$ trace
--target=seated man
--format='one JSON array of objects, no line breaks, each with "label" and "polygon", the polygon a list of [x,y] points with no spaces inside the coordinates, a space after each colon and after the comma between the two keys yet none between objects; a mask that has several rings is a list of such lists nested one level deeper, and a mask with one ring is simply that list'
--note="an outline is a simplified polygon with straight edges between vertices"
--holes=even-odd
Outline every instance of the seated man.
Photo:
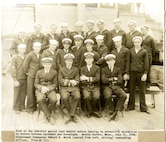
[{"label": "seated man", "polygon": [[[55,107],[57,99],[56,93],[57,87],[57,72],[51,68],[52,63],[53,59],[49,57],[46,57],[42,59],[42,64],[44,68],[44,69],[39,70],[36,75],[35,81],[35,85],[34,83],[36,89],[35,93],[39,106],[44,113],[44,117],[45,121],[44,122],[46,123],[50,122],[50,124],[54,125],[55,121],[53,117],[52,112]],[[46,98],[47,96],[49,104],[47,106]]]},{"label": "seated man", "polygon": [[[120,68],[119,68],[115,66],[114,67],[115,61],[116,56],[113,54],[109,54],[105,56],[105,59],[108,66],[104,67],[102,70],[102,83],[104,88],[103,92],[105,103],[105,107],[106,111],[111,107],[109,106],[113,107],[113,108],[110,108],[114,111],[112,115],[110,116],[109,121],[114,120],[116,120],[117,113],[118,111],[122,111],[123,107],[124,104],[127,97],[126,94],[122,88],[120,87],[122,83],[122,74]],[[119,98],[118,99],[114,109],[114,106],[113,104],[112,106],[113,101],[112,103],[111,98],[112,94],[117,94],[115,95]]]},{"label": "seated man", "polygon": [[[65,54],[64,57],[66,65],[67,66],[62,67],[59,72],[58,79],[60,87],[60,92],[63,103],[67,110],[68,110],[69,114],[69,115],[65,121],[66,124],[72,121],[76,123],[77,123],[77,118],[76,120],[75,114],[78,104],[80,98],[79,81],[79,72],[77,68],[75,67],[73,67],[73,63],[74,55],[71,53],[67,53],[69,54]],[[72,103],[69,102],[69,98],[70,94],[72,97]]]},{"label": "seated man", "polygon": [[94,53],[92,52],[86,52],[84,53],[86,65],[85,66],[81,68],[80,75],[80,82],[82,90],[83,97],[84,101],[84,105],[86,106],[87,113],[87,117],[91,117],[91,115],[94,115],[96,117],[101,117],[101,115],[102,114],[98,113],[97,104],[99,104],[100,98],[100,69],[98,65],[93,64],[94,58]]}]

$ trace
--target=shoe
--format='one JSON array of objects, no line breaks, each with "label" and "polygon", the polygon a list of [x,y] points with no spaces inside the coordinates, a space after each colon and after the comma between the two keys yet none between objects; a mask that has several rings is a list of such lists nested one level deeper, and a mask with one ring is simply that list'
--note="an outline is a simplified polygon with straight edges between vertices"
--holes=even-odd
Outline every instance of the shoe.
[{"label": "shoe", "polygon": [[26,111],[30,114],[33,115],[35,113],[32,111]]},{"label": "shoe", "polygon": [[98,118],[101,118],[103,116],[101,114],[95,111],[91,113],[93,114],[92,115]]},{"label": "shoe", "polygon": [[15,114],[20,114],[20,111],[15,111]]},{"label": "shoe", "polygon": [[50,124],[53,125],[55,124],[55,119],[52,117],[50,117]]},{"label": "shoe", "polygon": [[144,112],[148,114],[151,114],[149,110],[145,110],[147,111],[142,111],[140,112]]},{"label": "shoe", "polygon": [[91,114],[89,112],[86,116],[88,117],[86,118],[90,118],[91,116]]},{"label": "shoe", "polygon": [[78,119],[74,116],[71,116],[71,118],[74,123],[78,123]]},{"label": "shoe", "polygon": [[45,116],[44,117],[44,122],[45,124],[49,123],[49,119]]},{"label": "shoe", "polygon": [[70,116],[71,117],[67,117],[65,121],[65,124],[67,124],[72,121],[72,117]]},{"label": "shoe", "polygon": [[27,111],[24,109],[20,111],[25,112]]},{"label": "shoe", "polygon": [[131,111],[135,109],[132,109],[126,108],[125,111]]},{"label": "shoe", "polygon": [[117,111],[116,111],[110,116],[109,121],[114,120],[115,120],[115,119],[117,115]]}]

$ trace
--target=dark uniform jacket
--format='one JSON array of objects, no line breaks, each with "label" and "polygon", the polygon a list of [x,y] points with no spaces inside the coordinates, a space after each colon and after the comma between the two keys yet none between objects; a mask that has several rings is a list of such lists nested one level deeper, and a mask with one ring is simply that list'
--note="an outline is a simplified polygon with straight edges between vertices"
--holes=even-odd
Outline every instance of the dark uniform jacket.
[{"label": "dark uniform jacket", "polygon": [[54,91],[53,90],[57,91],[58,84],[57,80],[58,76],[56,71],[51,69],[50,69],[49,73],[45,73],[44,69],[42,69],[38,71],[35,78],[35,84],[34,82],[35,88],[39,91],[41,91],[42,86],[44,86],[48,87],[50,91]]},{"label": "dark uniform jacket", "polygon": [[[109,87],[116,86],[120,86],[122,83],[122,74],[120,68],[119,68],[115,66],[114,67],[112,73],[108,66],[107,66],[103,68],[102,69],[102,74],[101,72],[102,77],[101,75],[102,85],[105,86],[111,86]],[[112,82],[114,79],[112,78],[117,77],[116,83],[112,84]]]},{"label": "dark uniform jacket", "polygon": [[80,68],[81,67],[81,63],[80,65],[82,55],[85,53],[86,49],[84,45],[83,44],[78,48],[78,50],[76,46],[72,46],[71,49],[72,49],[72,53],[75,55],[74,62],[73,66]]},{"label": "dark uniform jacket", "polygon": [[[52,69],[57,70],[58,69],[57,62],[57,51],[54,51],[54,53],[50,53],[52,52],[48,49],[44,50],[41,56],[41,59],[45,57],[51,57],[53,60],[52,65]],[[41,63],[40,63],[41,65],[43,64]]]},{"label": "dark uniform jacket", "polygon": [[119,67],[121,70],[122,74],[129,74],[130,62],[130,50],[128,48],[124,47],[122,47],[119,52],[118,54],[117,49],[112,50],[112,52],[110,52],[116,56],[116,59],[115,66]]},{"label": "dark uniform jacket", "polygon": [[[57,61],[58,70],[62,67],[66,66],[65,60],[64,59],[64,55],[67,54],[64,50],[65,49],[59,49],[57,52],[57,58],[55,59],[57,59],[56,63]],[[69,49],[68,53],[72,53],[71,49],[69,47]]]},{"label": "dark uniform jacket", "polygon": [[91,32],[93,33],[87,34],[90,32],[86,32],[85,39],[85,40],[88,39],[92,39],[96,45],[96,41],[95,37],[98,35],[96,31]]},{"label": "dark uniform jacket", "polygon": [[18,55],[16,57],[12,58],[11,67],[11,74],[13,79],[16,80],[26,79],[26,75],[23,69],[23,63],[24,59]]},{"label": "dark uniform jacket", "polygon": [[141,48],[137,54],[136,55],[135,48],[132,48],[130,51],[130,71],[139,72],[141,72],[147,74],[149,66],[148,55],[147,51],[142,46],[142,50]]},{"label": "dark uniform jacket", "polygon": [[[69,85],[69,81],[72,80],[78,81],[79,83],[79,72],[77,68],[72,66],[72,68],[70,70],[65,67],[67,66],[63,67],[62,67],[59,72],[58,77],[59,85],[62,87],[67,87]],[[67,80],[67,83],[65,83],[65,80]]]},{"label": "dark uniform jacket", "polygon": [[[28,53],[34,50],[33,49],[32,46],[33,48],[33,43],[36,42],[40,42],[42,45],[45,35],[41,33],[40,34],[38,37],[37,35],[33,33],[33,34],[30,35],[28,43],[27,50],[26,52]],[[42,49],[41,52],[42,54]]]},{"label": "dark uniform jacket", "polygon": [[129,49],[133,48],[134,46],[133,41],[132,43],[132,39],[136,36],[141,36],[141,33],[139,31],[135,31],[132,33],[130,32],[126,34],[126,43],[125,47]]},{"label": "dark uniform jacket", "polygon": [[108,32],[110,32],[106,29],[102,31],[98,31],[97,34],[98,35],[104,35],[104,44],[107,45],[108,41]]},{"label": "dark uniform jacket", "polygon": [[41,68],[40,65],[41,56],[40,53],[38,58],[37,56],[32,50],[30,53],[26,55],[23,65],[24,72],[30,77],[33,78],[35,78],[37,71]]},{"label": "dark uniform jacket", "polygon": [[97,62],[98,65],[101,65],[105,63],[104,57],[108,54],[108,49],[106,45],[104,44],[99,47],[98,45],[96,45],[92,48],[97,52],[99,53],[100,57],[100,58]]},{"label": "dark uniform jacket", "polygon": [[100,70],[99,66],[93,64],[89,72],[89,69],[88,71],[87,65],[81,68],[80,74],[81,75],[79,76],[84,75],[88,77],[89,77],[89,81],[86,81],[84,80],[80,82],[81,87],[84,88],[92,86],[93,87],[99,87],[100,83],[99,85],[100,81]]},{"label": "dark uniform jacket", "polygon": [[126,32],[125,31],[121,29],[120,29],[117,33],[115,29],[114,29],[110,31],[108,35],[108,39],[111,40],[109,42],[109,46],[111,46],[110,49],[111,52],[115,47],[115,45],[112,39],[113,38],[117,36],[122,36],[122,45],[124,45],[125,47],[126,43]]},{"label": "dark uniform jacket", "polygon": [[60,42],[60,38],[59,38],[58,34],[54,34],[53,37],[48,33],[49,34],[45,35],[43,42],[42,49],[43,51],[49,48],[49,40],[58,40],[56,41]]},{"label": "dark uniform jacket", "polygon": [[[28,45],[28,42],[29,38],[27,37],[26,36],[24,40],[19,37],[17,37],[13,39],[15,40],[12,41],[12,45],[10,49],[10,53],[11,55],[16,54],[18,54],[17,47],[19,44],[23,44]],[[27,48],[27,47],[26,46],[26,48]]]},{"label": "dark uniform jacket", "polygon": [[144,39],[143,38],[142,45],[147,51],[149,56],[154,56],[155,55],[156,47],[154,40],[151,36],[147,35],[149,36],[145,36],[147,37]]}]

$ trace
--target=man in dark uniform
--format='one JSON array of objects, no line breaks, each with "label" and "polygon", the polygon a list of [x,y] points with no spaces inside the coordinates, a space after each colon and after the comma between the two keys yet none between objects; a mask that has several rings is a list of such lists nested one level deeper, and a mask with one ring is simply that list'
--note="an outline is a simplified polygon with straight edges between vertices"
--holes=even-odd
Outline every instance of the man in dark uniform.
[{"label": "man in dark uniform", "polygon": [[[35,80],[35,81],[34,85],[36,89],[35,93],[37,100],[38,103],[40,108],[44,113],[44,122],[46,123],[50,122],[50,124],[54,125],[55,123],[55,121],[52,113],[54,108],[55,108],[56,102],[57,101],[56,92],[58,89],[58,82],[57,84],[58,75],[56,71],[52,69],[51,68],[51,67],[53,60],[51,57],[45,57],[43,58],[42,59],[42,64],[44,68],[44,69],[39,70],[36,75]],[[46,101],[46,100],[46,96],[48,99],[48,105]]]},{"label": "man in dark uniform", "polygon": [[92,39],[96,45],[96,43],[95,37],[97,36],[97,32],[95,31],[94,30],[94,21],[90,20],[89,21],[88,19],[87,24],[88,31],[86,32],[85,39]]},{"label": "man in dark uniform", "polygon": [[77,35],[81,35],[83,38],[85,35],[85,34],[83,30],[83,24],[80,20],[79,22],[76,22],[75,27],[75,32],[74,30],[71,34],[73,40],[74,38],[74,36]]},{"label": "man in dark uniform", "polygon": [[141,28],[141,31],[143,39],[142,44],[143,48],[147,50],[148,54],[149,62],[149,67],[147,77],[146,85],[147,89],[150,87],[151,83],[150,74],[152,62],[154,56],[156,51],[156,47],[154,39],[148,34],[149,28],[147,25],[143,25]]},{"label": "man in dark uniform", "polygon": [[115,55],[116,57],[116,59],[115,66],[119,67],[121,70],[121,71],[123,78],[122,88],[127,87],[127,84],[129,79],[129,75],[130,59],[130,53],[129,49],[123,46],[122,43],[122,36],[117,36],[112,39],[115,45],[115,49],[113,49],[111,53]]},{"label": "man in dark uniform", "polygon": [[42,56],[41,54],[41,58],[47,57],[51,57],[53,60],[51,68],[57,71],[58,70],[57,63],[57,52],[59,44],[59,42],[55,40],[49,40],[49,48],[43,51]]},{"label": "man in dark uniform", "polygon": [[40,64],[41,56],[39,52],[40,52],[41,48],[41,43],[37,42],[36,42],[34,43],[33,44],[33,51],[32,51],[26,55],[23,65],[24,72],[26,73],[27,77],[27,110],[26,110],[29,114],[33,114],[34,112],[37,108],[37,106],[35,94],[35,89],[34,85],[35,77],[37,72],[40,68]]},{"label": "man in dark uniform", "polygon": [[101,115],[98,111],[99,104],[100,98],[100,70],[99,66],[93,64],[94,58],[94,53],[90,52],[85,52],[87,53],[84,53],[85,58],[86,66],[82,67],[80,73],[80,85],[82,89],[82,93],[84,101],[84,104],[86,108],[87,112],[87,117],[91,117],[91,115],[94,115],[96,117],[101,117]]},{"label": "man in dark uniform", "polygon": [[[62,67],[59,72],[58,77],[58,79],[60,87],[60,92],[63,103],[67,110],[68,110],[69,114],[69,115],[65,122],[66,124],[72,121],[76,123],[78,122],[78,121],[75,116],[75,114],[78,104],[80,98],[79,81],[79,72],[77,68],[72,66],[74,57],[75,56],[71,53],[67,53],[69,54],[64,55],[64,59],[65,59],[66,66]],[[72,97],[72,102],[70,105],[69,98],[71,95]]]},{"label": "man in dark uniform", "polygon": [[146,104],[145,95],[145,89],[147,77],[148,67],[149,69],[148,60],[148,55],[147,50],[142,47],[142,37],[138,36],[137,36],[133,38],[134,48],[133,47],[130,51],[130,94],[129,99],[128,106],[126,110],[126,111],[130,111],[135,109],[135,89],[137,84],[140,92],[139,94],[140,96],[140,111],[142,112],[146,112],[147,114],[151,114],[150,113]]},{"label": "man in dark uniform", "polygon": [[108,37],[108,30],[106,29],[104,29],[105,23],[104,25],[104,20],[97,20],[97,26],[99,30],[97,33],[99,35],[103,35],[104,37],[104,44],[107,45],[108,41],[107,42],[108,38],[107,35]]},{"label": "man in dark uniform", "polygon": [[[27,49],[26,53],[28,53],[32,51],[33,50],[32,46],[33,48],[33,43],[36,42],[38,42],[42,45],[45,35],[42,33],[41,34],[42,25],[39,23],[35,23],[34,26],[34,33],[31,34],[28,41]],[[42,50],[39,52],[42,53]]]},{"label": "man in dark uniform", "polygon": [[[109,113],[110,108],[111,110],[115,112],[110,116],[109,121],[114,120],[116,120],[117,115],[118,111],[122,111],[124,106],[125,101],[127,97],[126,94],[122,88],[120,87],[122,83],[122,76],[120,68],[119,68],[113,65],[115,65],[115,58],[117,57],[113,54],[109,54],[105,56],[105,59],[108,66],[104,67],[102,70],[102,77],[103,91],[104,96],[105,100],[105,111]],[[111,99],[113,92],[118,98],[115,108],[114,109],[114,105]]]},{"label": "man in dark uniform", "polygon": [[68,28],[68,24],[66,23],[62,23],[61,26],[61,32],[59,36],[59,48],[62,49],[63,48],[63,44],[62,41],[64,38],[68,38],[72,39],[71,33],[70,32]]},{"label": "man in dark uniform", "polygon": [[95,63],[101,67],[105,66],[106,65],[105,62],[104,58],[108,53],[108,49],[106,45],[104,43],[104,36],[103,35],[99,35],[95,37],[97,44],[98,45],[94,45],[93,49],[99,53],[100,57],[98,61]]},{"label": "man in dark uniform", "polygon": [[83,42],[83,38],[84,40],[83,36],[79,35],[75,35],[74,37],[74,41],[75,45],[71,47],[72,51],[72,52],[75,56],[73,65],[76,67],[80,68],[81,66],[80,62],[81,60],[82,55],[84,54],[86,50],[84,45]]},{"label": "man in dark uniform", "polygon": [[55,24],[51,24],[50,27],[50,33],[46,34],[44,38],[43,43],[42,49],[43,51],[49,48],[49,40],[55,40],[59,42],[60,42],[58,34],[56,33],[57,27],[57,25]]},{"label": "man in dark uniform", "polygon": [[[100,56],[98,52],[97,52],[93,49],[94,43],[95,42],[91,39],[86,39],[84,42],[86,48],[85,52],[93,52],[94,54],[94,63],[97,64],[95,63],[99,60]],[[82,65],[80,66],[85,66],[86,64],[85,60],[85,56],[83,55],[82,55],[80,64]]]},{"label": "man in dark uniform", "polygon": [[22,67],[25,56],[24,54],[26,50],[26,45],[24,44],[19,44],[17,47],[18,54],[14,57],[12,58],[11,67],[12,67],[11,70],[11,74],[14,81],[14,93],[13,110],[14,110],[16,114],[18,114],[22,111],[25,111],[25,100],[27,92],[26,93],[27,84],[26,75],[23,70],[23,67]]},{"label": "man in dark uniform", "polygon": [[121,29],[121,22],[119,18],[117,18],[113,20],[114,28],[115,29],[112,29],[109,33],[108,39],[111,40],[109,42],[109,46],[111,47],[107,47],[110,49],[111,52],[115,47],[115,45],[113,41],[112,42],[112,38],[114,38],[116,36],[122,36],[122,45],[124,45],[125,47],[126,43],[126,32],[125,31]]},{"label": "man in dark uniform", "polygon": [[63,48],[57,51],[57,61],[56,61],[58,66],[58,70],[62,67],[66,66],[65,60],[64,59],[64,55],[68,53],[72,53],[71,47],[72,41],[70,38],[65,38],[62,40]]},{"label": "man in dark uniform", "polygon": [[130,30],[126,35],[126,43],[125,47],[129,49],[133,48],[134,46],[133,42],[132,41],[133,37],[137,36],[141,36],[141,33],[140,32],[136,30],[136,21],[132,20],[131,19],[128,23],[129,30]]},{"label": "man in dark uniform", "polygon": [[29,38],[27,37],[26,36],[24,28],[20,28],[18,32],[18,36],[15,38],[14,39],[12,42],[12,45],[10,49],[10,54],[11,58],[12,56],[17,54],[18,53],[17,48],[18,45],[21,44],[25,44],[27,47],[27,45]]}]

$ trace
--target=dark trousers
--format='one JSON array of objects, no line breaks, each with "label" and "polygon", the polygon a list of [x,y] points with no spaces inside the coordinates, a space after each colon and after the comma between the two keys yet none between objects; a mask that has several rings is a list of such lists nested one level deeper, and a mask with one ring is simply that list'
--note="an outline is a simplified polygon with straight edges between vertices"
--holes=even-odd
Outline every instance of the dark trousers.
[{"label": "dark trousers", "polygon": [[13,106],[13,110],[17,111],[21,111],[21,110],[25,109],[25,101],[26,95],[27,91],[26,93],[27,87],[27,80],[25,79],[21,79],[23,80],[18,80],[19,84],[19,86],[18,87],[14,87],[14,95]]},{"label": "dark trousers", "polygon": [[147,86],[150,86],[151,82],[150,74],[151,72],[152,59],[152,56],[148,56],[149,58],[149,68],[147,76],[147,82],[146,80]]},{"label": "dark trousers", "polygon": [[137,72],[131,72],[130,75],[130,93],[128,105],[128,108],[132,110],[135,109],[135,93],[136,85],[138,84],[139,89],[140,107],[140,111],[146,111],[147,109],[147,107],[145,99],[145,89],[146,83],[145,81],[141,81],[141,76],[142,78],[143,73]]},{"label": "dark trousers", "polygon": [[[117,86],[114,86],[110,87],[108,86],[104,88],[103,92],[105,100],[105,108],[109,108],[111,105],[111,110],[114,111],[121,111],[123,108],[125,101],[127,97],[125,92],[121,87]],[[115,107],[114,109],[114,104],[112,103],[114,103],[111,99],[112,94],[115,94],[117,97],[117,105],[116,103]]]},{"label": "dark trousers", "polygon": [[28,112],[32,112],[36,110],[37,109],[37,105],[35,93],[35,89],[34,84],[35,78],[33,78],[27,77],[27,110]]}]

